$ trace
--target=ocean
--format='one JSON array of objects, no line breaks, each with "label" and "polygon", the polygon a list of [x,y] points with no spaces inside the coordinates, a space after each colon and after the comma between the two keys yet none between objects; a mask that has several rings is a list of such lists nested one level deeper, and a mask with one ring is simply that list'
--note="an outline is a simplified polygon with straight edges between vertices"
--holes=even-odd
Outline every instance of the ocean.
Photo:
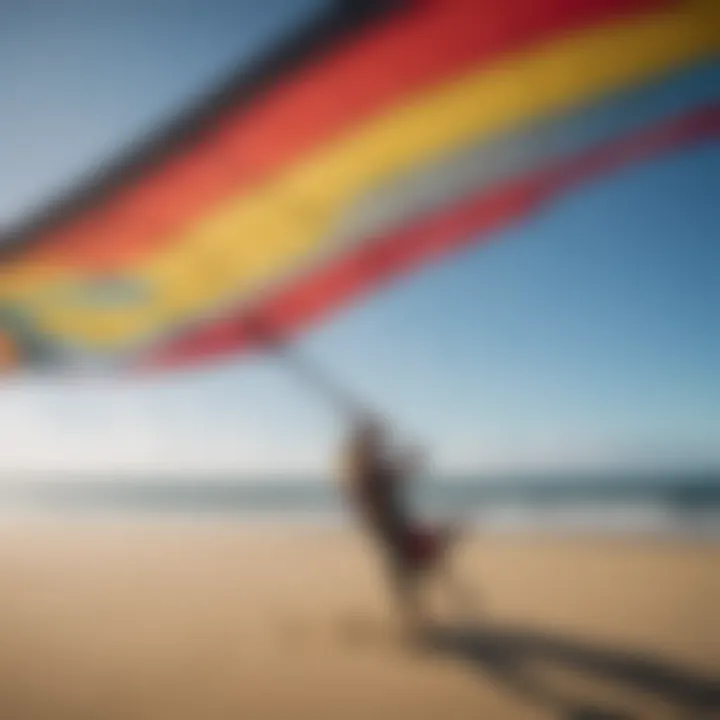
[{"label": "ocean", "polygon": [[[596,476],[582,475],[506,477],[468,476],[421,480],[412,487],[411,500],[419,514],[434,520],[456,519],[481,529],[504,530],[585,531],[688,534],[720,537],[720,472]],[[216,477],[174,478],[170,477],[16,478],[0,484],[0,505],[7,515],[38,513],[80,517],[146,517],[208,521],[218,519],[248,522],[336,523],[352,521],[337,485],[327,479],[274,476],[261,477]]]}]

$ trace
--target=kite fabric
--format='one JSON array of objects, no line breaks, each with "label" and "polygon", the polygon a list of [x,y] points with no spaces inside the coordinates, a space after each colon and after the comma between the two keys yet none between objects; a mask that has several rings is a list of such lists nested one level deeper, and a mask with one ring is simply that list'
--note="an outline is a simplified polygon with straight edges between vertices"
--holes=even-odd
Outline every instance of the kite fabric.
[{"label": "kite fabric", "polygon": [[290,338],[339,308],[402,274],[469,244],[491,239],[494,233],[582,184],[625,165],[720,138],[720,3],[715,0],[409,0],[405,2],[337,2],[309,20],[255,66],[241,68],[235,80],[82,188],[13,230],[0,242],[0,368],[56,367],[171,368],[227,358],[263,344],[269,336]]}]

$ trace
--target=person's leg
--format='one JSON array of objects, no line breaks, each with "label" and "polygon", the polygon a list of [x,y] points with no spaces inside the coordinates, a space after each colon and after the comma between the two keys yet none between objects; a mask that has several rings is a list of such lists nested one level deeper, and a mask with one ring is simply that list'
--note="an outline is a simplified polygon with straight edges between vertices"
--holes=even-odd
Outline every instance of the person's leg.
[{"label": "person's leg", "polygon": [[419,627],[422,617],[419,593],[419,574],[404,559],[393,557],[389,564],[390,583],[395,606],[402,621],[406,628],[411,630]]},{"label": "person's leg", "polygon": [[441,540],[435,570],[445,589],[453,611],[469,619],[475,617],[479,611],[480,607],[478,595],[463,578],[458,575],[454,560],[454,551],[459,540],[462,536],[462,529],[456,526],[448,526],[441,533]]}]

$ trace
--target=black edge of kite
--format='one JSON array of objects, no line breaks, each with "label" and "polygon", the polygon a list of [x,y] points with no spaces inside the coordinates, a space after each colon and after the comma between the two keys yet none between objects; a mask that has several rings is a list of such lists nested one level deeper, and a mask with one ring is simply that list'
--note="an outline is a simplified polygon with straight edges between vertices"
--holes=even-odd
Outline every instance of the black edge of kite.
[{"label": "black edge of kite", "polygon": [[9,228],[3,228],[0,246],[0,261],[11,259],[41,240],[47,231],[78,216],[122,186],[133,181],[149,167],[164,160],[200,138],[225,111],[249,103],[266,88],[293,67],[329,50],[345,36],[387,13],[407,5],[407,0],[343,0],[293,34],[272,53],[253,65],[243,64],[232,73],[230,79],[170,122],[145,136],[122,154],[119,159],[41,210]]}]

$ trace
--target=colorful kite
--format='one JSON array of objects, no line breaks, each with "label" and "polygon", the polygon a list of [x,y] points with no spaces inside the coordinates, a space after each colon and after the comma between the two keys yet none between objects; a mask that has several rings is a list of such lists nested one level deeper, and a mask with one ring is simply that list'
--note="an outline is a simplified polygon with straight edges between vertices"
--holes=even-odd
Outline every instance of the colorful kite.
[{"label": "colorful kite", "polygon": [[702,142],[717,142],[720,132],[720,1],[710,0],[408,0],[404,2],[336,2],[253,68],[243,67],[237,79],[82,189],[4,237],[0,246],[0,365],[8,369],[38,366],[176,367],[231,356],[263,343],[269,334],[287,339],[384,282],[460,247],[491,238],[494,232],[531,214],[550,200],[620,166]]}]

